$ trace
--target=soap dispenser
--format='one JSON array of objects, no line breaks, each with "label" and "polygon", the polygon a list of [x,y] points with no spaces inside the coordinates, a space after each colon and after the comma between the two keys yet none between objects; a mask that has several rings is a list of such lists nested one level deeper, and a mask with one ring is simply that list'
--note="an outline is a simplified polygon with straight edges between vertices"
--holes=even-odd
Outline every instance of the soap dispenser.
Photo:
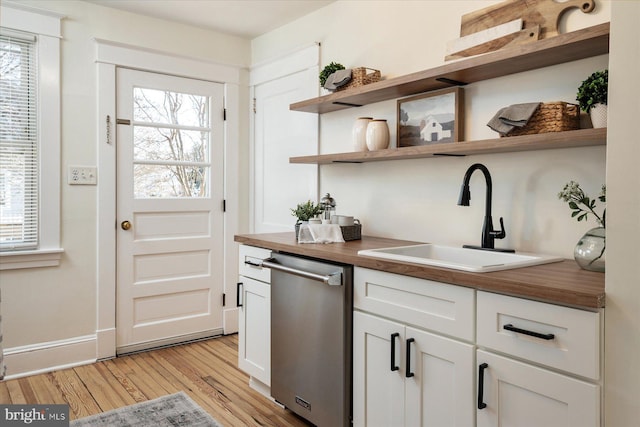
[{"label": "soap dispenser", "polygon": [[331,215],[335,214],[336,204],[335,200],[331,197],[329,193],[328,193],[321,199],[320,204],[323,209],[323,220],[331,220]]}]

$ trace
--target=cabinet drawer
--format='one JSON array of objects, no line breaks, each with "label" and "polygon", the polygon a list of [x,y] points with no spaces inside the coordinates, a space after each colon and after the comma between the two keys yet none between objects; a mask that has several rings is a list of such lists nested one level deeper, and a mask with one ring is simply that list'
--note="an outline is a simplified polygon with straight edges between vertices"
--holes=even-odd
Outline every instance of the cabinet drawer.
[{"label": "cabinet drawer", "polygon": [[389,273],[361,268],[354,268],[354,307],[358,309],[403,322],[410,325],[470,341],[473,341],[475,329],[474,321],[475,305],[475,293],[473,289]]},{"label": "cabinet drawer", "polygon": [[271,250],[245,245],[239,245],[239,274],[243,276],[255,279],[263,282],[270,283],[271,276],[271,272],[269,268],[258,267],[250,264],[256,264],[267,258],[271,257]]},{"label": "cabinet drawer", "polygon": [[600,378],[600,355],[601,313],[592,312],[484,292],[477,292],[477,345],[489,348],[524,359],[596,380]]}]

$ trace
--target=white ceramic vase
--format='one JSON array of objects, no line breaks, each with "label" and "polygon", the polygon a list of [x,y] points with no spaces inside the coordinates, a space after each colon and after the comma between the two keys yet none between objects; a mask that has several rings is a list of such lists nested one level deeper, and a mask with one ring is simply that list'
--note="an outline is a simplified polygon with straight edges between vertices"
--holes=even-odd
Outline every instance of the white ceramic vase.
[{"label": "white ceramic vase", "polygon": [[366,142],[367,148],[371,151],[384,149],[388,148],[390,138],[388,125],[386,120],[382,119],[375,119],[370,121],[367,127],[366,136]]},{"label": "white ceramic vase", "polygon": [[589,112],[593,127],[596,128],[602,128],[607,127],[607,104],[598,103],[591,106]]},{"label": "white ceramic vase", "polygon": [[355,122],[352,129],[352,134],[353,148],[355,152],[362,151],[368,151],[366,140],[366,133],[368,125],[373,119],[370,117],[359,117]]}]

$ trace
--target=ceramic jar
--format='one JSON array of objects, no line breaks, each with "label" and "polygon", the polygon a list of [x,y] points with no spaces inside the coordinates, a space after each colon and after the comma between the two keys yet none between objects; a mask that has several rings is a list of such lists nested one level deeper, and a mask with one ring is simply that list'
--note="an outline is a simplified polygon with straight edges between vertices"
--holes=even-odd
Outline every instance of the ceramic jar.
[{"label": "ceramic jar", "polygon": [[386,120],[382,119],[375,119],[370,121],[367,127],[366,136],[366,142],[367,148],[371,151],[375,150],[379,150],[388,148],[390,138],[388,125]]},{"label": "ceramic jar", "polygon": [[366,142],[366,133],[368,125],[373,119],[370,117],[359,117],[355,122],[352,129],[352,134],[353,150],[357,152],[360,151],[366,151],[368,150]]}]

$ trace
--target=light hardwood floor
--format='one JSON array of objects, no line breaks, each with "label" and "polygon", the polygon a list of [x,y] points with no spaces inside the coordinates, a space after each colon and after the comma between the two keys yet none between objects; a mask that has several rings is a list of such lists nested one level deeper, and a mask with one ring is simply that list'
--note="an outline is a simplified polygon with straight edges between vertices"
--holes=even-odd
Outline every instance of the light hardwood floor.
[{"label": "light hardwood floor", "polygon": [[83,366],[0,382],[0,403],[27,404],[70,404],[70,419],[75,419],[171,394],[182,390],[224,426],[309,426],[306,422],[289,411],[283,409],[248,386],[248,376],[237,368],[237,335],[230,335],[208,340],[124,356]]}]

